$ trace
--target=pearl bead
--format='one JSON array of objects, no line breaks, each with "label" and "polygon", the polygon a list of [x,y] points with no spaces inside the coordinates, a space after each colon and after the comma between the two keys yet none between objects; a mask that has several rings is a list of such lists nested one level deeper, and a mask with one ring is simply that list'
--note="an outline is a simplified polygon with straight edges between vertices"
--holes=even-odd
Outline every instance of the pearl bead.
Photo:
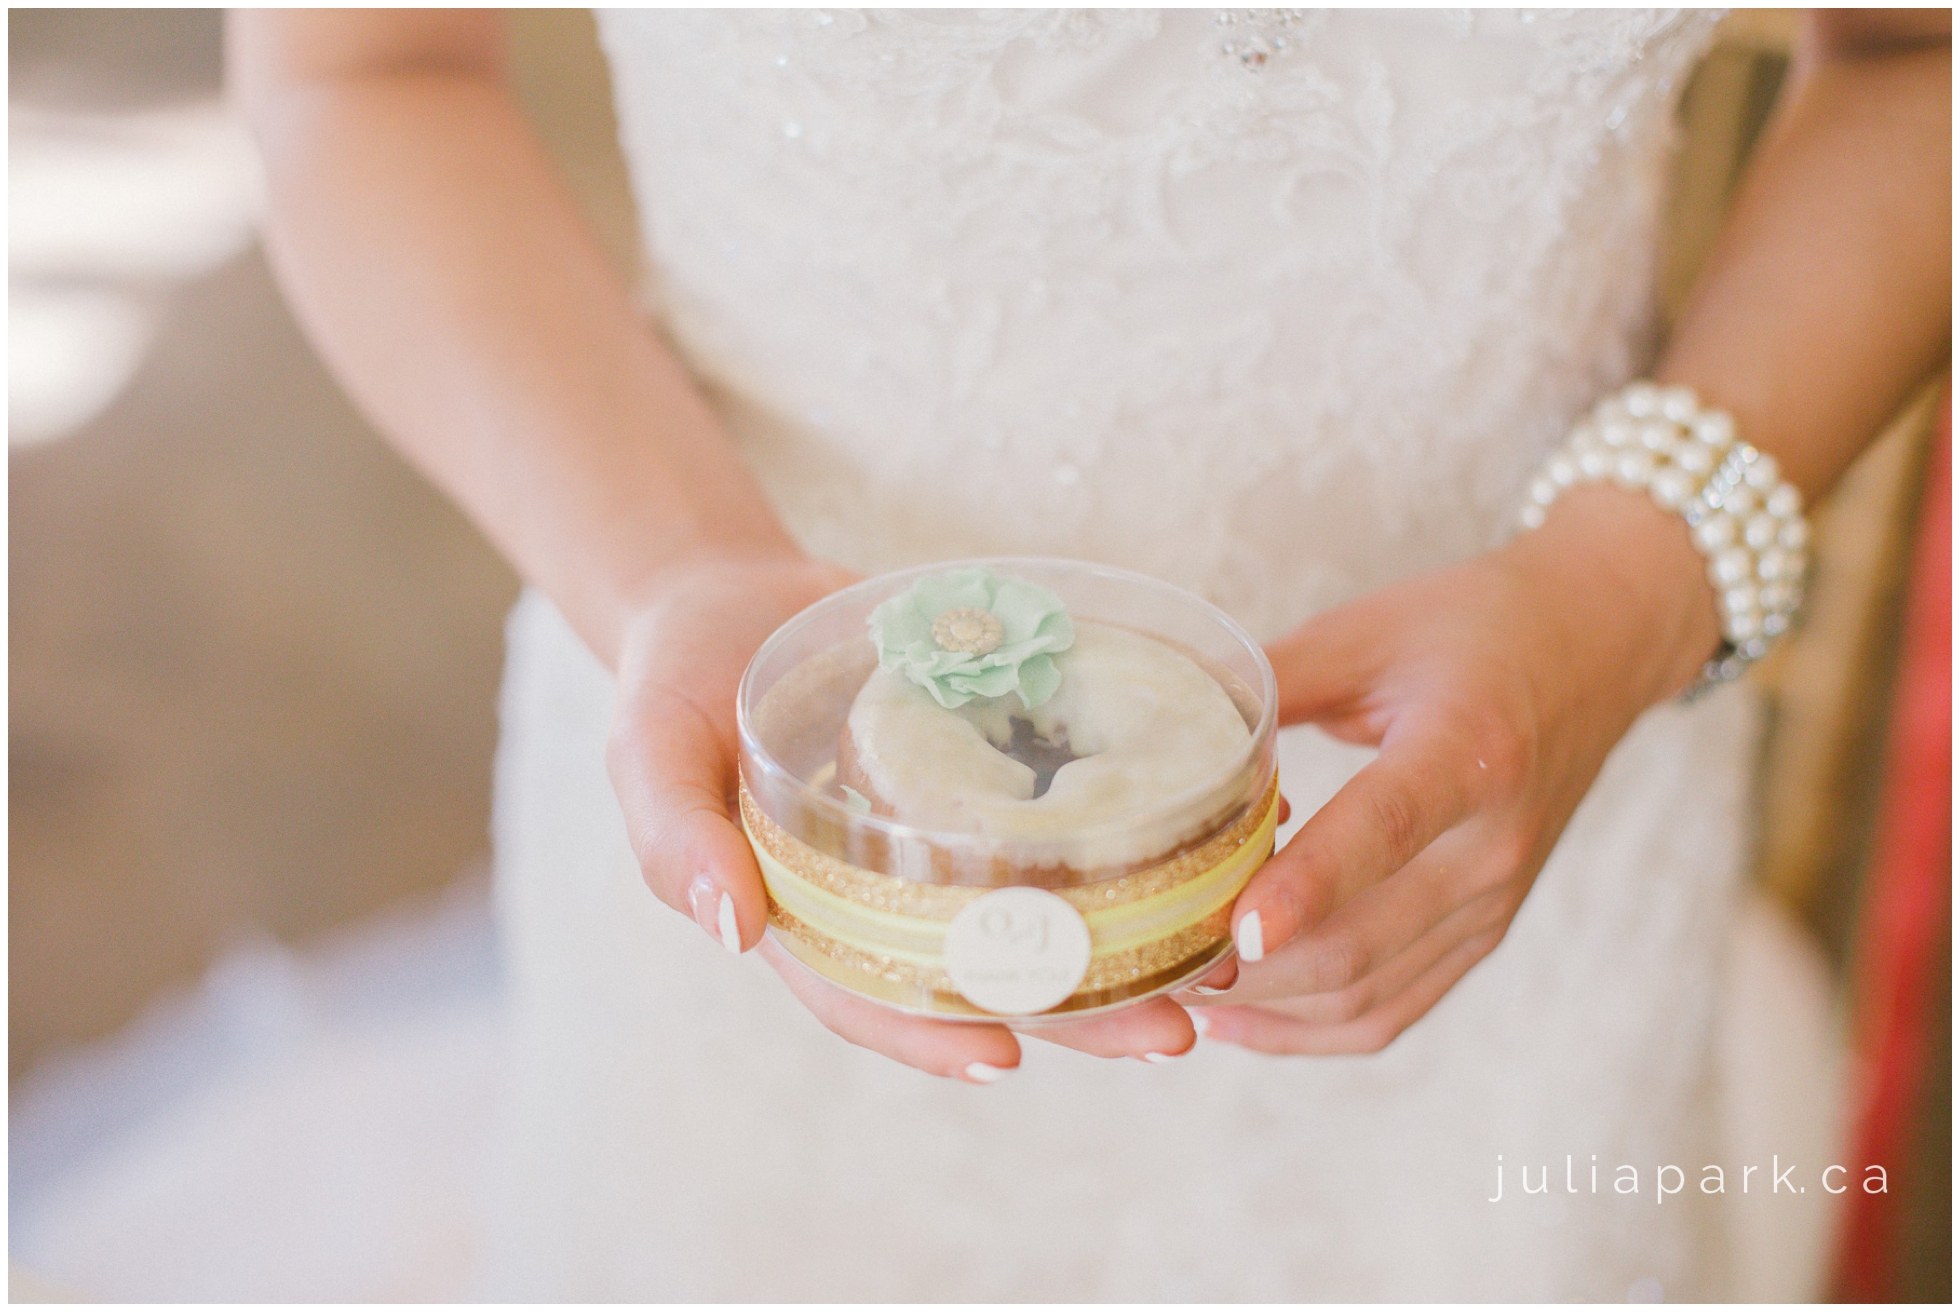
[{"label": "pearl bead", "polygon": [[1762,630],[1762,621],[1760,615],[1752,611],[1725,617],[1723,628],[1724,637],[1732,643],[1740,645],[1758,636]]},{"label": "pearl bead", "polygon": [[1721,623],[1721,635],[1739,646],[1762,632],[1762,614],[1753,610],[1745,610],[1734,616],[1723,616]]},{"label": "pearl bead", "polygon": [[1693,480],[1683,471],[1670,466],[1655,471],[1648,485],[1649,495],[1663,510],[1677,510],[1694,492]]},{"label": "pearl bead", "polygon": [[1699,549],[1706,554],[1712,554],[1732,544],[1736,535],[1736,524],[1733,518],[1726,514],[1717,512],[1705,520],[1693,530],[1694,541]]},{"label": "pearl bead", "polygon": [[1711,659],[1691,693],[1738,675],[1769,648],[1772,639],[1789,628],[1803,598],[1810,530],[1800,492],[1782,479],[1778,461],[1737,438],[1734,421],[1725,411],[1704,408],[1692,388],[1641,380],[1596,403],[1532,479],[1517,519],[1528,530],[1546,523],[1546,510],[1567,487],[1609,479],[1628,491],[1644,489],[1657,506],[1684,518],[1716,592],[1727,650],[1720,660]]},{"label": "pearl bead", "polygon": [[1661,389],[1659,397],[1660,412],[1668,419],[1680,424],[1687,424],[1699,411],[1698,399],[1693,389],[1683,385],[1675,385]]},{"label": "pearl bead", "polygon": [[1717,552],[1709,563],[1709,575],[1712,582],[1718,587],[1725,589],[1742,585],[1750,580],[1754,570],[1755,560],[1745,548],[1732,546]]},{"label": "pearl bead", "polygon": [[1746,586],[1726,590],[1721,594],[1720,605],[1725,615],[1743,613],[1756,609],[1758,602],[1758,590]]},{"label": "pearl bead", "polygon": [[1677,430],[1673,424],[1666,422],[1650,422],[1640,426],[1638,433],[1638,441],[1641,446],[1651,452],[1664,456],[1672,452],[1678,441]]},{"label": "pearl bead", "polygon": [[1699,415],[1690,424],[1696,439],[1716,450],[1724,450],[1734,442],[1734,424],[1727,414],[1718,411]]},{"label": "pearl bead", "polygon": [[1646,485],[1654,470],[1654,461],[1649,453],[1636,449],[1622,450],[1615,459],[1612,475],[1617,485],[1627,490],[1635,490]]},{"label": "pearl bead", "polygon": [[1757,501],[1755,493],[1745,485],[1728,489],[1722,496],[1722,508],[1739,519],[1746,519],[1756,509]]},{"label": "pearl bead", "polygon": [[1695,441],[1679,442],[1672,453],[1672,460],[1680,468],[1692,476],[1704,477],[1713,469],[1716,458],[1711,449],[1705,445]]},{"label": "pearl bead", "polygon": [[1770,513],[1762,512],[1751,517],[1747,523],[1743,536],[1744,542],[1753,550],[1761,552],[1776,544],[1780,525],[1778,520]]}]

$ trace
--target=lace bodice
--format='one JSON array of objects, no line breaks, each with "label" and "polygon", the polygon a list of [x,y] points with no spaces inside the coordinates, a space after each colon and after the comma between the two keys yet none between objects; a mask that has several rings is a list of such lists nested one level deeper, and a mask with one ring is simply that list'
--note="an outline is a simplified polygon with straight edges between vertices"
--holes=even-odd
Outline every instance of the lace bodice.
[{"label": "lace bodice", "polygon": [[1401,575],[1473,553],[1496,540],[1530,467],[1578,408],[1634,371],[1643,352],[1673,87],[1705,42],[1713,18],[1667,12],[1440,13],[1281,11],[602,13],[661,320],[715,394],[789,524],[812,549],[865,570],[971,553],[1063,554],[1121,563],[1202,591],[1269,637],[1319,608]]}]

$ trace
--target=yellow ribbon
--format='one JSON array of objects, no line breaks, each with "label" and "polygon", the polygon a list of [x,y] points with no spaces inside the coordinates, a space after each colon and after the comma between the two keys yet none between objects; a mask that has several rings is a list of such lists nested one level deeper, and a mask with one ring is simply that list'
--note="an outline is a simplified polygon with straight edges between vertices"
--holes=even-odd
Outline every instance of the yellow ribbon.
[{"label": "yellow ribbon", "polygon": [[[950,921],[965,904],[992,891],[983,887],[938,886],[929,916],[869,905],[833,891],[853,881],[836,878],[837,862],[796,840],[767,819],[744,790],[742,820],[771,898],[771,923],[783,932],[796,955],[832,979],[870,995],[928,1010],[980,1014],[957,997],[945,970],[944,944]],[[1167,871],[1190,854],[1114,880],[1055,890],[1077,907],[1090,931],[1091,962],[1077,996],[1106,993],[1128,982],[1153,979],[1220,946],[1229,933],[1229,906],[1273,849],[1278,813],[1277,789],[1269,791],[1260,820],[1222,858],[1158,890],[1152,876]],[[792,868],[792,862],[831,872],[828,888]],[[1123,897],[1130,888],[1148,890],[1144,896]],[[850,874],[885,878],[847,866]],[[769,830],[767,843],[757,836],[757,828]],[[1073,999],[1053,1010],[1074,1010]]]}]

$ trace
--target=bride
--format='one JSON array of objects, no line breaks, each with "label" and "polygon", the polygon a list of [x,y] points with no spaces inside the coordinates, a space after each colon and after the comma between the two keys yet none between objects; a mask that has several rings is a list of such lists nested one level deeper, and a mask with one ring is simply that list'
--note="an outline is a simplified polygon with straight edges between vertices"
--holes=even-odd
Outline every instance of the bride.
[{"label": "bride", "polygon": [[[1949,59],[1944,12],[1817,18],[1785,101],[1689,309],[1658,356],[1646,336],[1671,106],[1715,19],[1679,12],[1281,12],[605,12],[600,20],[642,218],[652,315],[611,275],[506,90],[495,15],[243,12],[231,28],[232,73],[270,166],[269,244],[289,294],[339,376],[404,452],[473,514],[533,585],[511,618],[494,836],[517,1030],[485,1295],[699,1299],[1603,1298],[1812,1292],[1748,1287],[1743,1166],[1721,1122],[1716,1024],[1775,1025],[1767,1010],[1734,1015],[1719,982],[1746,854],[1754,705],[1743,687],[1678,702],[1724,637],[1708,566],[1682,518],[1608,482],[1573,488],[1522,534],[1511,527],[1534,470],[1586,408],[1641,374],[1693,387],[1813,501],[1942,356],[1949,300]],[[821,983],[774,947],[759,875],[730,813],[736,678],[777,624],[861,572],[981,554],[1071,555],[1135,568],[1205,594],[1269,643],[1283,698],[1282,780],[1300,827],[1234,908],[1238,954],[1193,991],[1038,1036],[899,1016]]]}]

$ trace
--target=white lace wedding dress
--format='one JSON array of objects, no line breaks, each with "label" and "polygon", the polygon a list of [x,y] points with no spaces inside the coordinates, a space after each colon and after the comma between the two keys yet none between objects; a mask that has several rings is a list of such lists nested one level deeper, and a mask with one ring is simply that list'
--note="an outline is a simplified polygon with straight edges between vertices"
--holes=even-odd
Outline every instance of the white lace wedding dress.
[{"label": "white lace wedding dress", "polygon": [[[1114,562],[1198,591],[1270,639],[1312,612],[1501,542],[1529,471],[1584,405],[1637,372],[1650,348],[1652,267],[1675,95],[1714,26],[1710,15],[1614,11],[1547,14],[1281,11],[804,13],[603,13],[661,323],[707,385],[782,514],[810,550],[866,572],[970,554],[1054,554]],[[1745,689],[1646,716],[1611,758],[1501,947],[1386,1053],[1345,1059],[1273,1059],[1210,1043],[1175,1065],[1095,1061],[1030,1041],[1024,1069],[993,1088],[932,1079],[842,1043],[801,1010],[757,958],[733,959],[649,895],[634,865],[601,760],[613,689],[547,604],[531,596],[513,614],[497,797],[497,900],[511,958],[519,1076],[498,1165],[500,1220],[486,1293],[681,1299],[1310,1299],[1804,1295],[1820,1227],[1779,1197],[1770,1286],[1754,1285],[1739,1141],[1723,1127],[1717,1023],[1771,1030],[1776,999],[1735,1000],[1719,986],[1745,860],[1756,708]],[[1366,755],[1300,729],[1284,736],[1282,777],[1298,812],[1327,797]],[[1799,1121],[1774,1148],[1785,1162],[1826,1142]],[[1655,1170],[1684,1169],[1689,1188],[1657,1200]],[[1698,1193],[1705,1163],[1726,1167],[1728,1196]],[[1550,1192],[1523,1196],[1517,1166],[1551,1172]],[[1639,1196],[1611,1192],[1620,1164],[1638,1169]]]}]

